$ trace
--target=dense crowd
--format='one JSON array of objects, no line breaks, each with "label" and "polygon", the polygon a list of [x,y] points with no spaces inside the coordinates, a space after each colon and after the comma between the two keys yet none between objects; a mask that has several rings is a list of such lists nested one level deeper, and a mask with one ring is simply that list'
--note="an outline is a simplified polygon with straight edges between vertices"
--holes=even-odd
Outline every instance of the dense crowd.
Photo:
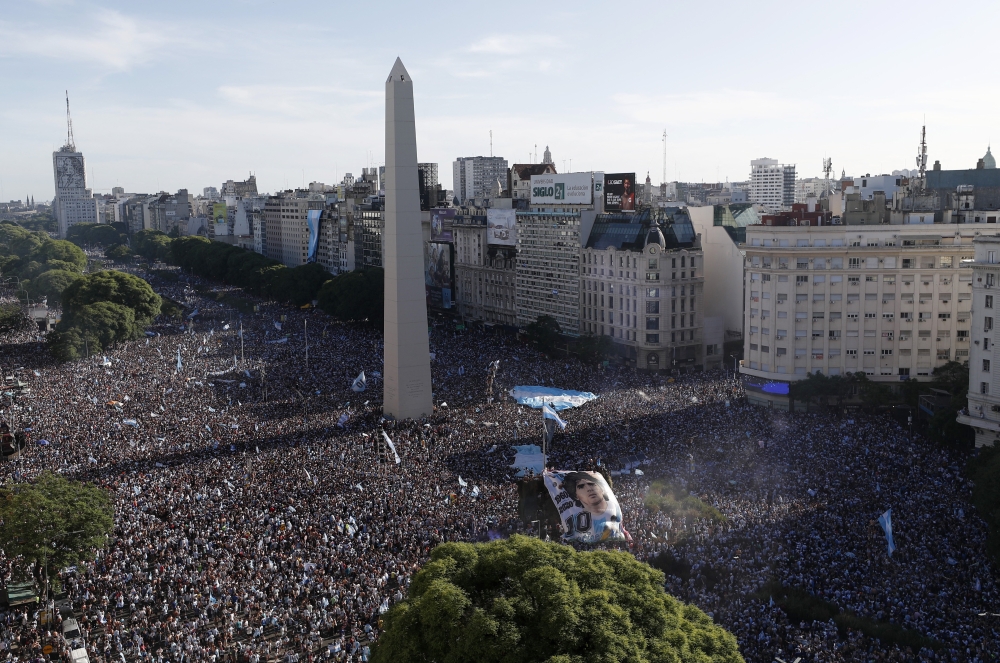
[{"label": "dense crowd", "polygon": [[[1000,650],[997,585],[984,553],[985,527],[969,505],[970,487],[960,472],[970,452],[937,448],[882,416],[784,413],[749,406],[733,374],[707,373],[672,378],[545,357],[506,335],[436,323],[431,334],[435,414],[422,421],[388,422],[381,417],[381,331],[335,322],[320,312],[282,307],[186,280],[154,282],[158,291],[198,315],[156,323],[147,338],[73,364],[56,365],[35,334],[8,335],[0,348],[0,369],[30,383],[30,396],[3,402],[3,417],[16,429],[30,429],[31,445],[0,468],[3,478],[30,478],[47,469],[110,489],[115,503],[115,536],[94,562],[61,573],[66,606],[81,621],[91,661],[366,660],[385,611],[398,601],[433,546],[444,541],[484,541],[531,529],[518,519],[511,446],[541,440],[540,412],[516,404],[504,393],[515,385],[544,385],[593,391],[599,399],[562,414],[569,427],[551,445],[550,462],[561,468],[622,467],[627,457],[643,454],[642,475],[615,473],[614,484],[633,542],[619,545],[646,561],[665,554],[690,566],[690,574],[667,575],[667,591],[700,607],[736,636],[747,661],[802,658],[806,661],[993,661]],[[832,623],[793,623],[762,589],[769,582],[800,588],[862,616],[913,628],[941,646],[910,652],[854,631],[840,634]],[[50,636],[37,611],[21,610],[0,618],[0,658],[35,659]],[[672,518],[643,506],[653,478],[664,478],[715,506],[727,520]],[[876,517],[891,507],[898,550],[890,557]],[[486,402],[487,366],[500,358],[492,402]],[[364,370],[368,388],[358,394],[350,385]],[[382,430],[393,440],[400,462],[384,442]]]}]

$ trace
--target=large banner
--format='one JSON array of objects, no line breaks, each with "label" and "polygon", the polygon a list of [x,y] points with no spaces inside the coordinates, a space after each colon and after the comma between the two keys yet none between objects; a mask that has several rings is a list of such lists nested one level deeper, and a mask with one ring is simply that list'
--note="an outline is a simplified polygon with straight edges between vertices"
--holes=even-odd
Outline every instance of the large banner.
[{"label": "large banner", "polygon": [[531,194],[530,201],[531,205],[540,204],[569,204],[588,205],[592,204],[593,179],[591,173],[549,174],[531,175]]},{"label": "large banner", "polygon": [[308,263],[315,263],[317,260],[318,247],[322,210],[318,209],[309,209],[307,212],[307,223],[309,234],[307,260]]},{"label": "large banner", "polygon": [[456,215],[456,210],[447,208],[439,208],[430,210],[431,218],[431,242],[454,242],[453,227],[453,222]]},{"label": "large banner", "polygon": [[451,253],[452,245],[447,243],[425,242],[425,286],[430,305],[439,308],[451,309],[452,301],[452,264]]},{"label": "large banner", "polygon": [[487,211],[487,245],[516,246],[516,210],[510,209],[499,209],[489,208]]},{"label": "large banner", "polygon": [[596,472],[572,471],[547,471],[543,474],[545,485],[560,516],[563,532],[563,539],[588,543],[616,540],[626,540],[626,534],[622,522],[622,512],[618,502],[603,476]]},{"label": "large banner", "polygon": [[620,173],[618,174],[606,174],[604,178],[604,210],[609,212],[616,211],[635,211],[635,173]]}]

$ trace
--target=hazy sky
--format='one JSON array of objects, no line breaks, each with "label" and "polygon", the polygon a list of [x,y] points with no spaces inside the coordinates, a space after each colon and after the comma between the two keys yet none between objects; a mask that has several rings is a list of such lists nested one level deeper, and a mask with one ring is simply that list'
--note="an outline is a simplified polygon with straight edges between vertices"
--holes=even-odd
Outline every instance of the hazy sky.
[{"label": "hazy sky", "polygon": [[798,2],[598,3],[378,3],[235,1],[112,2],[64,0],[22,0],[6,2],[0,20],[0,200],[53,196],[52,152],[65,142],[64,89],[70,91],[77,147],[86,155],[89,183],[99,193],[119,184],[132,193],[200,189],[255,172],[262,192],[318,181],[329,183],[384,160],[384,82],[398,54],[414,79],[419,159],[440,163],[442,184],[451,185],[451,162],[458,156],[488,155],[493,130],[493,153],[521,163],[549,144],[558,169],[631,171],[662,180],[663,130],[667,130],[667,180],[696,181],[744,180],[752,158],[767,156],[798,165],[799,176],[820,176],[823,157],[832,157],[836,173],[861,174],[913,167],[921,122],[926,115],[930,158],[949,168],[972,168],[992,137],[1000,138],[1000,93],[994,68],[1000,2],[819,4]]}]

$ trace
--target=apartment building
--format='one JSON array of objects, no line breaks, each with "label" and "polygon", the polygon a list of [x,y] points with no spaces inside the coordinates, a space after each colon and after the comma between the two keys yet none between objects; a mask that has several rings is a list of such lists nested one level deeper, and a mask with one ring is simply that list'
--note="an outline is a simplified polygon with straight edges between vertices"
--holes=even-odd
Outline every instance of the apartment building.
[{"label": "apartment building", "polygon": [[743,373],[767,380],[797,380],[815,371],[830,375],[864,371],[874,381],[893,382],[908,379],[929,380],[934,368],[953,359],[960,361],[968,359],[972,295],[972,272],[969,268],[976,228],[958,224],[929,224],[924,225],[747,227],[746,256],[745,325]]},{"label": "apartment building", "polygon": [[748,189],[749,200],[762,205],[769,211],[773,213],[790,208],[795,201],[796,176],[795,178],[796,167],[792,165],[779,164],[776,159],[762,158],[751,161],[751,171]]},{"label": "apartment building", "polygon": [[465,319],[514,327],[518,324],[517,315],[517,252],[514,246],[490,245],[487,236],[487,217],[484,209],[455,216],[453,223],[455,266],[455,297],[460,316]]},{"label": "apartment building", "polygon": [[978,236],[973,241],[974,252],[971,264],[972,280],[972,311],[971,330],[972,342],[970,346],[968,408],[957,416],[958,422],[970,426],[975,430],[975,446],[989,446],[1000,440],[1000,357],[997,353],[997,313],[1000,309],[998,286],[1000,282],[1000,235]]},{"label": "apartment building", "polygon": [[598,214],[581,255],[580,304],[581,333],[611,336],[618,353],[637,367],[650,370],[703,367],[707,353],[716,364],[722,360],[721,342],[706,348],[702,343],[703,332],[702,299],[704,283],[701,247],[686,208],[646,209],[634,213]]},{"label": "apartment building", "polygon": [[588,237],[596,215],[593,210],[564,207],[562,211],[547,210],[540,208],[530,211],[517,211],[516,219],[517,235],[517,261],[516,292],[517,324],[523,327],[535,321],[539,316],[548,315],[558,322],[563,333],[575,335],[581,332],[580,282],[581,239]]},{"label": "apartment building", "polygon": [[308,209],[322,209],[325,201],[321,194],[311,194],[306,190],[285,191],[275,196],[270,196],[266,201],[262,212],[267,240],[265,249],[267,257],[277,260],[289,267],[297,267],[307,262],[308,253],[309,231],[307,221]]}]

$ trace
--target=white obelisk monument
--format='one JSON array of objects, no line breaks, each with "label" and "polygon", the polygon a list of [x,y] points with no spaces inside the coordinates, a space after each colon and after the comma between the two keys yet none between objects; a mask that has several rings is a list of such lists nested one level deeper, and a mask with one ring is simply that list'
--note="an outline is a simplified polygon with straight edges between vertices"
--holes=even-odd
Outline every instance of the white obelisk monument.
[{"label": "white obelisk monument", "polygon": [[413,91],[412,82],[401,60],[397,58],[386,83],[385,184],[385,224],[383,232],[383,260],[385,280],[384,309],[384,414],[398,419],[415,419],[432,414],[432,399],[427,314],[424,279],[423,244],[420,215]]}]

